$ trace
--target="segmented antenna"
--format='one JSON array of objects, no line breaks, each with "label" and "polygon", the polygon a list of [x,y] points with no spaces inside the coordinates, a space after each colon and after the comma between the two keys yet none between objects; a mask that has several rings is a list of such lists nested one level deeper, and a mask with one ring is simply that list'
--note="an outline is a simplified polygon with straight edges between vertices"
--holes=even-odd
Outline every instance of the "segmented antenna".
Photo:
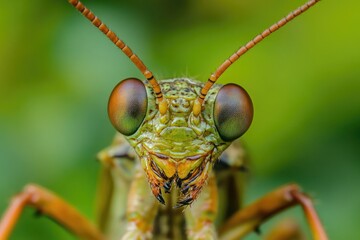
[{"label": "segmented antenna", "polygon": [[121,50],[125,53],[140,71],[144,75],[151,85],[154,91],[159,102],[159,110],[164,114],[167,110],[167,106],[166,101],[163,101],[163,95],[160,87],[157,81],[153,75],[144,64],[137,55],[135,55],[131,49],[120,39],[116,35],[113,31],[112,31],[97,17],[86,7],[78,0],[67,0],[71,4],[96,27],[101,31]]},{"label": "segmented antenna", "polygon": [[[198,104],[202,104],[209,90],[212,86],[227,68],[231,65],[241,56],[246,53],[246,52],[272,33],[279,29],[296,17],[307,10],[321,0],[310,0],[295,10],[291,12],[286,16],[254,38],[232,55],[220,65],[214,73],[210,77],[204,86],[201,90],[200,95],[198,98]],[[199,111],[199,106],[195,106],[193,111],[196,116]]]}]

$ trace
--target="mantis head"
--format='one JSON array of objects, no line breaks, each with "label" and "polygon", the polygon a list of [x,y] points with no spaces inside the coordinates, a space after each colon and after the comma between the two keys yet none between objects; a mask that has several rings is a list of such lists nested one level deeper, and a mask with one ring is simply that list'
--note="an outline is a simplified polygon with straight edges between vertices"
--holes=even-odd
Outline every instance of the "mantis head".
[{"label": "mantis head", "polygon": [[124,134],[137,153],[148,178],[152,192],[161,203],[165,203],[162,195],[162,191],[169,192],[174,185],[179,188],[180,195],[177,206],[190,205],[197,197],[209,176],[213,167],[221,153],[227,148],[232,141],[244,134],[251,124],[253,113],[252,103],[249,96],[243,88],[234,84],[229,84],[224,86],[216,85],[210,90],[199,114],[195,116],[193,109],[201,90],[203,83],[184,78],[165,80],[159,81],[163,94],[163,99],[168,107],[165,113],[160,112],[156,99],[156,95],[150,85],[132,78],[120,82],[114,89],[109,100],[108,111],[111,122],[120,133]]}]

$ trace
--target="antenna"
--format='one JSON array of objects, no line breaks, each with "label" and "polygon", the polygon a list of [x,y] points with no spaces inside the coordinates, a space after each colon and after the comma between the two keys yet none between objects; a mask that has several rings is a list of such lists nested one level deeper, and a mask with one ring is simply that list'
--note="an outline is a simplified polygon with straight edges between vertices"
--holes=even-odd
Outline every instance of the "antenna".
[{"label": "antenna", "polygon": [[227,68],[233,64],[238,58],[244,54],[250,49],[260,42],[269,35],[282,27],[293,19],[301,14],[321,0],[310,0],[295,10],[291,12],[285,17],[280,20],[255,37],[232,55],[221,64],[217,69],[210,77],[204,86],[201,90],[200,95],[197,100],[198,103],[195,102],[193,112],[196,117],[200,112],[201,106],[209,90],[212,86]]},{"label": "antenna", "polygon": [[159,103],[159,110],[161,114],[165,114],[167,110],[167,104],[163,97],[160,86],[150,70],[148,69],[138,56],[134,54],[132,50],[112,31],[97,17],[86,7],[78,0],[68,0],[68,2],[74,6],[79,12],[89,20],[90,20],[92,24],[107,36],[119,49],[125,53],[140,71],[144,75],[151,85],[155,93]]}]

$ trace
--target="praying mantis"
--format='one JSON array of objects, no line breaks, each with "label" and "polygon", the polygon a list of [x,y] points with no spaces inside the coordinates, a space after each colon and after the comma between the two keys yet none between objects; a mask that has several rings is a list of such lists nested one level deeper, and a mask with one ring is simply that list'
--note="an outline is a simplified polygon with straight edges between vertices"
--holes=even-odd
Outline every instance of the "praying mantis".
[{"label": "praying mantis", "polygon": [[[252,47],[318,2],[318,0],[309,1],[258,35],[225,60],[209,78],[206,83],[187,78],[177,78],[158,81],[153,74],[130,48],[96,16],[78,0],[67,0],[125,53],[145,77],[146,81],[133,78],[126,79],[116,85],[109,99],[108,112],[111,123],[118,132],[115,137],[112,145],[99,153],[99,159],[102,164],[100,184],[102,188],[102,200],[98,205],[99,218],[97,226],[93,225],[68,203],[49,191],[37,185],[28,185],[21,193],[14,197],[0,222],[0,239],[7,239],[25,206],[30,206],[53,219],[82,239],[240,239],[256,229],[266,220],[277,213],[295,205],[301,205],[315,240],[326,240],[327,236],[310,199],[297,185],[289,184],[269,193],[249,206],[231,205],[231,199],[223,199],[219,193],[224,183],[237,179],[238,171],[244,168],[240,145],[238,138],[244,134],[250,126],[253,118],[253,105],[249,95],[242,87],[234,84],[220,85],[215,83],[223,72]],[[235,196],[240,189],[230,189]],[[279,239],[277,234],[273,239]]]}]

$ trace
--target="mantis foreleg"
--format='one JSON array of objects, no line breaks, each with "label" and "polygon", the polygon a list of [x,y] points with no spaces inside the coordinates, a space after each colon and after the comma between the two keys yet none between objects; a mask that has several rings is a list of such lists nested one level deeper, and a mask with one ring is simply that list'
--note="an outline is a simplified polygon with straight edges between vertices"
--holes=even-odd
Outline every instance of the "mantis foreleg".
[{"label": "mantis foreleg", "polygon": [[73,207],[57,196],[48,190],[36,185],[31,184],[26,186],[22,192],[14,197],[11,203],[0,222],[0,240],[6,240],[9,236],[13,228],[17,222],[25,206],[30,206],[36,209],[40,213],[53,219],[57,222],[80,238],[92,240],[100,240],[104,239],[102,233]]}]

